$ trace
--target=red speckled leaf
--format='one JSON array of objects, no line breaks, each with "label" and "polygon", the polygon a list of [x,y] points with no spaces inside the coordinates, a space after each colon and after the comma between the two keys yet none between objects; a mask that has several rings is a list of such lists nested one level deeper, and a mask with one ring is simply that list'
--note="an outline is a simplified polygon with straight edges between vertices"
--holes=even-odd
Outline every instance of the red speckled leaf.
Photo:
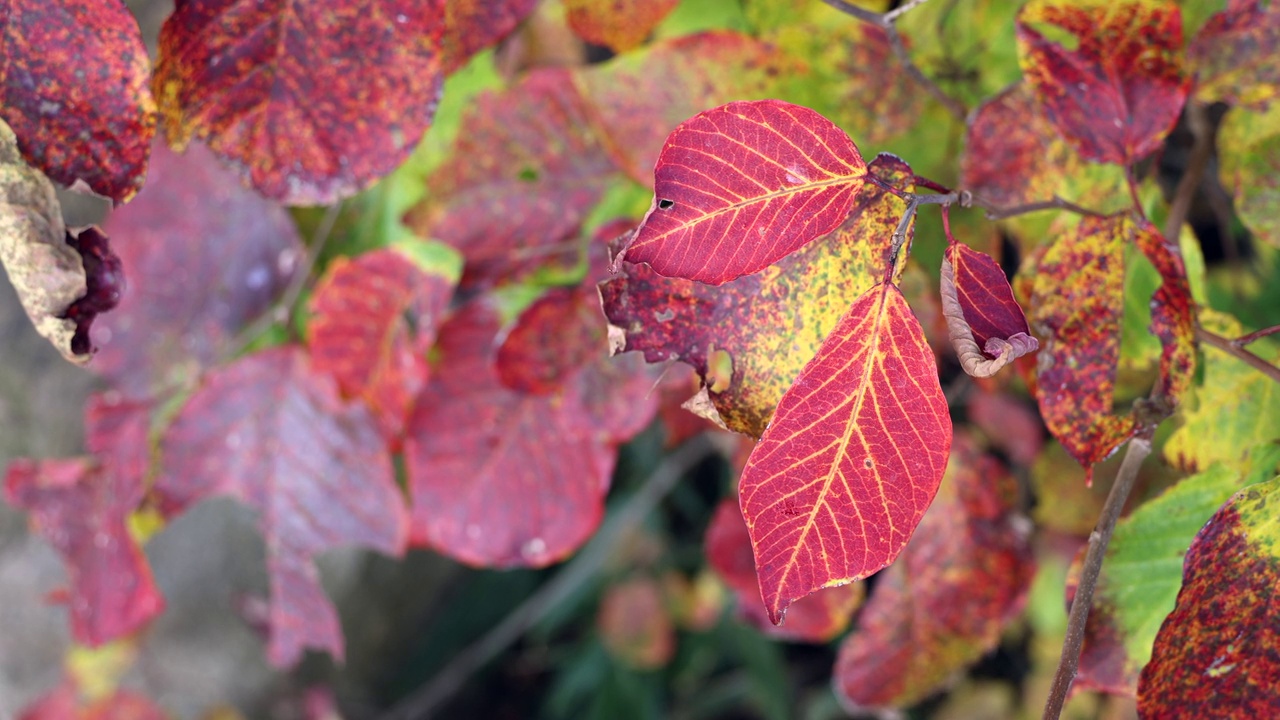
[{"label": "red speckled leaf", "polygon": [[169,513],[176,513],[208,497],[227,494],[259,512],[259,527],[266,541],[270,591],[268,660],[279,668],[296,664],[305,648],[325,649],[340,661],[344,646],[336,612],[323,593],[313,557],[334,547],[357,544],[395,555],[405,549],[407,518],[391,462],[375,422],[364,406],[343,404],[331,379],[310,368],[305,354],[296,347],[280,347],[243,357],[232,364],[207,374],[200,389],[188,400],[161,440],[163,467],[155,487]]},{"label": "red speckled leaf", "polygon": [[129,283],[118,308],[98,319],[93,336],[100,349],[91,366],[129,396],[144,396],[154,389],[185,381],[227,351],[233,335],[269,307],[291,278],[302,249],[298,234],[287,212],[240,186],[232,175],[220,168],[207,149],[195,144],[180,156],[158,145],[152,159],[147,186],[134,202],[113,212],[104,223]]},{"label": "red speckled leaf", "polygon": [[1157,393],[1175,402],[1179,401],[1193,382],[1196,357],[1195,329],[1196,325],[1195,304],[1192,298],[1184,262],[1178,245],[1167,243],[1161,232],[1145,220],[1135,228],[1135,243],[1161,274],[1162,284],[1153,295],[1151,303],[1152,321],[1149,329],[1161,342],[1160,376]]},{"label": "red speckled leaf", "polygon": [[[1180,10],[1176,4],[1159,0],[1036,0],[1020,10],[1017,21],[1018,56],[1025,76],[1039,98],[1048,118],[1087,160],[1127,164],[1140,159],[1156,149],[1175,123],[1189,91],[1189,81],[1181,69],[1182,27]],[[1070,44],[1057,42],[1052,36],[1070,36]],[[1046,26],[1053,28],[1048,37],[1036,28]]]},{"label": "red speckled leaf", "polygon": [[814,111],[777,100],[729,103],[686,120],[669,137],[655,167],[655,195],[652,207],[619,259],[648,263],[659,274],[682,277],[716,285],[762,269],[839,226],[847,218],[868,170],[856,146],[843,131]]},{"label": "red speckled leaf", "polygon": [[653,670],[667,665],[674,656],[676,641],[674,624],[660,585],[653,578],[635,578],[611,586],[604,592],[597,620],[597,628],[606,650],[625,665],[641,670]]},{"label": "red speckled leaf", "polygon": [[776,415],[752,453],[740,481],[741,506],[750,531],[764,601],[772,622],[780,624],[788,604],[818,589],[847,583],[869,576],[892,562],[908,541],[935,494],[947,463],[952,430],[948,407],[938,382],[936,363],[919,324],[897,287],[885,281],[866,292],[850,309],[781,400]]},{"label": "red speckled leaf", "polygon": [[31,513],[32,529],[46,539],[64,559],[70,582],[70,609],[72,633],[79,643],[95,646],[134,632],[164,610],[164,601],[156,587],[147,561],[126,527],[126,518],[142,502],[147,455],[148,406],[93,397],[86,410],[87,443],[98,458],[34,461],[22,459],[10,464],[5,480],[5,499]]},{"label": "red speckled leaf", "polygon": [[451,298],[453,289],[452,279],[419,266],[408,253],[391,247],[368,252],[354,259],[337,258],[317,284],[310,303],[312,315],[308,323],[308,345],[315,370],[334,376],[344,397],[362,397],[369,405],[388,439],[400,437],[416,397],[427,381],[428,370],[426,354],[434,341],[436,327]]},{"label": "red speckled leaf", "polygon": [[1105,458],[1130,436],[1134,420],[1111,414],[1120,338],[1120,322],[1123,314],[1124,246],[1132,234],[1133,226],[1125,217],[1103,218],[1085,217],[1073,233],[1061,235],[1050,246],[1039,263],[1034,282],[1031,322],[1043,344],[1037,360],[1037,400],[1049,431],[1077,461],[1088,468]]},{"label": "red speckled leaf", "polygon": [[178,149],[184,148],[194,136],[204,141],[244,179],[265,196],[292,204],[327,204],[355,193],[405,160],[432,120],[442,84],[440,40],[444,25],[444,0],[373,0],[368,2],[313,0],[295,0],[289,3],[245,3],[238,0],[180,0],[162,28],[154,84],[167,138]]},{"label": "red speckled leaf", "polygon": [[1187,61],[1196,78],[1195,97],[1202,102],[1223,102],[1260,109],[1280,94],[1280,6],[1273,2],[1266,6],[1259,0],[1228,0],[1227,9],[1211,16],[1187,48]]},{"label": "red speckled leaf", "polygon": [[858,583],[824,589],[796,601],[787,611],[786,623],[780,627],[770,623],[761,601],[760,589],[750,537],[738,501],[731,498],[723,500],[715,511],[703,542],[709,564],[736,595],[738,612],[749,622],[765,633],[781,639],[817,643],[829,641],[844,631],[865,595],[864,584]]},{"label": "red speckled leaf", "polygon": [[451,74],[462,67],[475,53],[499,42],[513,31],[536,7],[538,0],[505,0],[499,3],[488,0],[445,0],[445,31],[442,41],[443,73]]},{"label": "red speckled leaf", "polygon": [[952,344],[965,372],[976,377],[989,377],[1014,360],[1035,351],[1038,346],[1037,340],[1032,337],[1024,314],[1002,269],[989,255],[952,241],[946,249],[941,268],[940,296]]},{"label": "red speckled leaf", "polygon": [[136,22],[121,0],[8,0],[0,10],[0,87],[0,117],[14,129],[23,156],[55,181],[70,187],[83,180],[93,191],[122,203],[130,199],[143,185],[155,127],[155,104],[148,86],[151,65]]},{"label": "red speckled leaf", "polygon": [[607,345],[605,320],[601,313],[598,294],[594,286],[585,285],[575,288],[559,288],[549,291],[522,312],[499,346],[495,360],[497,376],[503,385],[513,390],[536,395],[555,393],[579,369],[599,357]]},{"label": "red speckled leaf", "polygon": [[450,157],[427,178],[427,197],[411,211],[405,221],[422,236],[438,239],[460,249],[467,263],[464,284],[496,281],[545,262],[546,252],[529,254],[528,250],[565,241],[576,233],[591,208],[598,202],[613,166],[598,139],[592,134],[585,104],[566,69],[537,70],[503,92],[481,95],[465,115]]},{"label": "red speckled leaf", "polygon": [[1280,581],[1280,528],[1275,510],[1280,477],[1240,491],[1214,515],[1197,536],[1185,557],[1183,581],[1175,609],[1166,619],[1157,636],[1151,662],[1143,669],[1138,686],[1138,708],[1145,717],[1178,718],[1259,718],[1275,716],[1276,689],[1280,684],[1280,596],[1275,590]]},{"label": "red speckled leaf", "polygon": [[604,2],[597,0],[566,0],[565,5],[568,25],[578,36],[591,43],[608,47],[619,54],[640,45],[660,22],[679,4],[679,0],[611,0]]},{"label": "red speckled leaf", "polygon": [[520,393],[503,386],[493,368],[498,322],[497,314],[483,301],[469,304],[441,327],[437,349],[441,359],[411,418],[405,449],[412,498],[414,543],[426,544],[462,561],[482,566],[540,566],[555,562],[577,548],[599,524],[616,454],[616,444],[641,430],[656,409],[648,376],[615,367],[604,358],[605,348],[600,347],[600,362],[580,369],[559,391],[544,396]]},{"label": "red speckled leaf", "polygon": [[904,707],[917,703],[996,645],[1005,626],[1020,614],[1035,571],[1026,524],[1016,513],[1018,489],[1012,476],[995,459],[980,453],[971,438],[958,436],[948,472],[937,497],[898,562],[882,574],[854,629],[841,645],[833,683],[846,707]]}]

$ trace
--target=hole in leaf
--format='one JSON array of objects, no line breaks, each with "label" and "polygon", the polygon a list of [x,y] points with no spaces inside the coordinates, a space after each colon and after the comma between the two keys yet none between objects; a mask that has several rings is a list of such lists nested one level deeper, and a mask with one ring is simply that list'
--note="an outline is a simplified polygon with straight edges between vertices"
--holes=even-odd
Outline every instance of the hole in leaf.
[{"label": "hole in leaf", "polygon": [[733,368],[733,360],[731,355],[723,349],[712,349],[708,355],[707,370],[705,381],[711,391],[715,393],[722,393],[728,390],[732,382]]},{"label": "hole in leaf", "polygon": [[864,467],[869,470],[874,468],[874,464],[873,460],[870,457],[864,458]]},{"label": "hole in leaf", "polygon": [[658,207],[663,210],[668,209],[674,206],[674,201],[669,199],[660,199],[658,203]]}]

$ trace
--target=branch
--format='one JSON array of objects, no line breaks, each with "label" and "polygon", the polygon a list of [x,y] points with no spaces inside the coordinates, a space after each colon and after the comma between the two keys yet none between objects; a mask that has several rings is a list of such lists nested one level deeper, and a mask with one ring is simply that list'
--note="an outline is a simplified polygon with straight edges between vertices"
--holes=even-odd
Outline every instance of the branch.
[{"label": "branch", "polygon": [[[1198,326],[1196,332],[1196,338],[1201,342],[1228,354],[1256,369],[1277,382],[1280,382],[1280,368],[1243,347],[1243,341],[1259,333],[1252,333],[1236,340],[1230,340]],[[1276,332],[1278,328],[1269,328],[1264,331],[1258,331],[1270,334]]]},{"label": "branch", "polygon": [[1086,217],[1107,217],[1104,214],[1081,206],[1056,196],[1049,200],[1002,208],[997,206],[983,198],[968,191],[961,191],[960,207],[977,207],[984,210],[988,220],[1000,220],[1039,211],[1057,209],[1066,210]]},{"label": "branch", "polygon": [[1274,325],[1242,336],[1231,341],[1233,346],[1242,348],[1254,342],[1263,338],[1280,332],[1280,325]]},{"label": "branch", "polygon": [[1184,172],[1175,191],[1164,229],[1164,238],[1170,243],[1176,245],[1182,227],[1186,220],[1196,191],[1200,184],[1205,170],[1212,155],[1212,138],[1203,106],[1195,102],[1187,104],[1188,122],[1194,137],[1194,143]]}]

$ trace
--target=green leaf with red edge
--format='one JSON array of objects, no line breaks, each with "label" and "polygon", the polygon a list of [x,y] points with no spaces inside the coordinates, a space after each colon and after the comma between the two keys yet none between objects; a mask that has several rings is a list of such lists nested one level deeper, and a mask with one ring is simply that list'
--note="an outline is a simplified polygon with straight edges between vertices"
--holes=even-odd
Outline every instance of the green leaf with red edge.
[{"label": "green leaf with red edge", "polygon": [[351,195],[404,162],[432,120],[443,79],[440,42],[445,18],[444,0],[376,0],[372,2],[300,0],[287,4],[242,3],[237,0],[180,0],[161,30],[154,86],[165,132],[171,145],[182,150],[193,137],[204,141],[247,182],[265,196],[291,204],[327,204]]},{"label": "green leaf with red edge", "polygon": [[865,586],[859,583],[823,589],[798,600],[787,610],[787,622],[779,627],[771,623],[761,601],[760,589],[750,537],[738,502],[731,497],[718,504],[707,529],[704,544],[708,563],[735,594],[739,615],[764,633],[783,640],[820,643],[829,641],[845,630],[865,595]]},{"label": "green leaf with red edge", "polygon": [[1134,237],[1136,245],[1155,267],[1163,280],[1151,299],[1152,322],[1149,329],[1160,341],[1162,347],[1159,378],[1155,393],[1176,403],[1180,401],[1193,382],[1196,359],[1196,313],[1186,269],[1179,246],[1175,243],[1167,243],[1161,232],[1148,221],[1143,220],[1136,225]]},{"label": "green leaf with red edge", "polygon": [[1187,50],[1187,63],[1195,78],[1195,98],[1204,103],[1220,102],[1260,109],[1280,94],[1280,6],[1271,1],[1265,8],[1260,0],[1229,0],[1226,9],[1210,17],[1191,42]]},{"label": "green leaf with red edge", "polygon": [[303,250],[298,234],[287,212],[239,185],[202,145],[194,144],[181,156],[158,145],[152,158],[148,184],[135,201],[113,212],[104,223],[128,278],[128,289],[116,310],[99,318],[93,336],[100,348],[91,367],[128,396],[147,396],[154,390],[192,381],[201,368],[210,366],[230,349],[235,334],[268,308],[289,283]]},{"label": "green leaf with red edge", "polygon": [[1190,88],[1181,66],[1182,24],[1179,6],[1166,0],[1033,0],[1018,13],[1017,26],[1019,57],[1024,74],[1040,101],[1048,118],[1085,159],[1126,165],[1141,159],[1157,148],[1176,122]]},{"label": "green leaf with red edge", "polygon": [[776,100],[729,103],[686,120],[669,136],[655,167],[655,198],[647,216],[617,259],[648,263],[658,273],[717,285],[762,269],[838,227],[849,216],[868,170],[856,146],[843,131],[813,110]]},{"label": "green leaf with red edge", "polygon": [[597,628],[606,650],[624,665],[640,670],[654,670],[665,666],[674,658],[676,644],[675,627],[660,585],[654,578],[639,577],[611,585],[605,590],[597,618]]},{"label": "green leaf with red edge", "polygon": [[880,577],[854,628],[841,645],[833,683],[845,707],[903,707],[917,703],[996,645],[1005,626],[1020,614],[1035,571],[1027,525],[1017,513],[1017,484],[1000,462],[982,453],[971,437],[957,436],[947,474],[934,502],[899,560]]},{"label": "green leaf with red edge", "polygon": [[121,0],[9,0],[0,11],[0,45],[5,49],[0,64],[0,117],[14,129],[23,156],[55,181],[70,187],[82,182],[97,193],[121,202],[129,200],[143,185],[155,130],[155,103],[149,87],[150,62],[136,21]]},{"label": "green leaf with red edge", "polygon": [[467,262],[463,285],[487,284],[519,275],[546,262],[548,247],[574,237],[588,213],[602,197],[604,184],[615,170],[599,139],[592,132],[587,108],[567,69],[537,69],[503,92],[482,94],[464,115],[450,157],[427,177],[427,197],[408,212],[405,222],[421,236],[440,240],[460,250]]},{"label": "green leaf with red edge", "polygon": [[104,697],[88,698],[70,682],[64,682],[30,705],[18,716],[19,720],[167,720],[171,716],[149,698],[141,694],[125,690],[115,690]]},{"label": "green leaf with red edge", "polygon": [[[834,232],[803,247],[762,272],[736,279],[717,288],[685,279],[663,277],[644,266],[620,262],[621,276],[600,285],[606,317],[624,335],[621,349],[642,351],[650,363],[676,358],[692,365],[702,376],[719,419],[730,429],[759,438],[783,395],[840,320],[846,308],[886,274],[891,236],[905,208],[905,202],[872,184],[862,189],[849,216]],[[896,157],[881,154],[868,167],[884,182],[908,191],[912,189],[912,170]],[[731,368],[720,367],[726,359]]]},{"label": "green leaf with red edge", "polygon": [[947,404],[938,382],[936,363],[919,324],[897,287],[884,281],[868,290],[848,311],[781,400],[776,415],[752,453],[740,481],[741,506],[751,534],[764,602],[773,623],[780,624],[788,604],[816,590],[862,579],[891,563],[905,546],[935,494],[947,463],[952,428]]},{"label": "green leaf with red edge", "polygon": [[1234,208],[1241,221],[1257,238],[1274,246],[1280,247],[1280,102],[1272,102],[1265,110],[1257,111],[1244,107],[1232,108],[1225,117],[1219,131],[1218,141],[1221,179],[1224,186],[1234,197]]},{"label": "green leaf with red edge", "polygon": [[1138,686],[1138,708],[1147,717],[1191,718],[1206,717],[1260,718],[1274,715],[1276,704],[1275,689],[1280,682],[1280,631],[1280,596],[1274,591],[1280,581],[1280,529],[1274,509],[1280,485],[1280,477],[1241,490],[1211,518],[1192,543],[1185,559],[1183,581],[1176,606],[1157,634],[1151,662],[1143,669]]},{"label": "green leaf with red edge", "polygon": [[652,188],[654,180],[654,168],[667,136],[684,120],[705,109],[736,100],[762,99],[776,94],[780,76],[793,69],[784,56],[768,44],[736,32],[717,30],[664,40],[645,49],[577,70],[574,76],[591,111],[592,120],[610,155],[630,178]]},{"label": "green leaf with red edge", "polygon": [[1133,231],[1132,221],[1122,216],[1107,218],[1084,217],[1074,232],[1057,237],[1039,262],[1034,282],[1031,323],[1043,343],[1038,357],[1036,397],[1049,432],[1087,469],[1109,455],[1132,434],[1133,418],[1112,414],[1113,393],[1119,352],[1120,324],[1123,312],[1124,248]]},{"label": "green leaf with red edge", "polygon": [[520,23],[534,11],[538,0],[506,0],[502,3],[489,0],[445,0],[445,31],[442,38],[442,71],[447,75],[456,72],[476,53],[499,42],[515,30]]},{"label": "green leaf with red edge", "polygon": [[522,312],[502,340],[495,357],[495,368],[499,381],[510,390],[536,395],[544,395],[556,392],[582,367],[599,358],[607,343],[598,294],[592,285],[551,289]]},{"label": "green leaf with red edge", "polygon": [[175,514],[208,497],[226,495],[255,508],[266,544],[270,591],[268,660],[277,667],[291,666],[300,659],[305,648],[324,649],[341,661],[344,652],[337,614],[323,593],[313,557],[334,547],[356,544],[394,555],[403,551],[407,536],[407,516],[391,462],[375,420],[362,405],[342,402],[332,380],[311,367],[301,348],[284,346],[248,355],[227,366],[207,373],[200,388],[190,397],[161,439],[162,468],[155,487],[167,514]]},{"label": "green leaf with red edge", "polygon": [[976,377],[989,377],[1014,360],[1035,351],[1039,343],[1031,335],[1025,316],[1002,269],[991,256],[953,241],[945,251],[940,274],[940,295],[952,345],[965,372]]},{"label": "green leaf with red edge", "polygon": [[[600,522],[619,443],[639,432],[653,416],[652,382],[644,373],[608,364],[601,346],[597,362],[581,368],[556,393],[532,395],[511,390],[501,384],[493,364],[499,324],[496,312],[482,299],[464,307],[441,327],[437,347],[440,360],[410,422],[405,447],[412,506],[413,542],[427,545],[466,563],[484,566],[544,566],[562,558],[583,543]],[[582,317],[568,316],[560,332],[575,332],[568,325]]]},{"label": "green leaf with red edge", "polygon": [[142,502],[148,457],[149,407],[104,395],[91,397],[86,409],[87,443],[95,458],[32,461],[23,458],[12,463],[5,476],[5,500],[30,512],[32,529],[47,540],[64,559],[70,582],[70,610],[72,634],[78,642],[94,647],[137,631],[163,610],[165,604],[139,545],[127,530],[126,519]]},{"label": "green leaf with red edge", "polygon": [[369,405],[388,439],[400,438],[417,396],[428,378],[427,352],[434,342],[436,328],[451,299],[455,279],[446,272],[419,264],[408,251],[390,247],[367,252],[353,259],[335,258],[317,284],[309,304],[312,314],[308,321],[308,347],[315,370],[334,376],[344,397],[361,398]]},{"label": "green leaf with red edge", "polygon": [[680,0],[612,0],[606,3],[595,0],[565,0],[565,8],[568,25],[578,36],[590,43],[607,47],[619,54],[641,45],[663,19],[678,5]]}]

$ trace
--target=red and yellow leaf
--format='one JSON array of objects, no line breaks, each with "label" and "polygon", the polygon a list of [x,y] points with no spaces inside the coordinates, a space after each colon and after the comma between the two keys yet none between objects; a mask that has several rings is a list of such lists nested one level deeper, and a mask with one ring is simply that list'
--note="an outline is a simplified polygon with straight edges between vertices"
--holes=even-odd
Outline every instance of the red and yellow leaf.
[{"label": "red and yellow leaf", "polygon": [[1176,403],[1180,401],[1193,382],[1196,359],[1196,314],[1185,265],[1178,244],[1166,242],[1163,234],[1148,221],[1143,220],[1135,229],[1135,241],[1138,248],[1152,263],[1161,276],[1162,283],[1151,298],[1152,321],[1149,330],[1161,341],[1160,373],[1156,393]]},{"label": "red and yellow leaf", "polygon": [[849,583],[874,573],[892,562],[908,541],[935,494],[947,463],[952,431],[948,407],[938,382],[936,363],[919,324],[897,287],[882,281],[855,302],[781,400],[775,417],[752,453],[740,482],[741,505],[750,531],[763,598],[772,622],[778,625],[791,602],[821,588]]},{"label": "red and yellow leaf", "polygon": [[1221,181],[1232,196],[1234,209],[1242,223],[1252,232],[1255,238],[1276,247],[1280,247],[1280,102],[1271,102],[1263,111],[1244,107],[1232,108],[1223,120],[1218,137]]},{"label": "red and yellow leaf", "polygon": [[580,37],[588,42],[607,47],[616,52],[621,53],[639,46],[652,32],[655,27],[679,4],[679,0],[611,0],[604,2],[597,0],[566,0],[565,7],[569,27]]},{"label": "red and yellow leaf", "polygon": [[1014,360],[1035,351],[1039,343],[1031,335],[1025,316],[1002,269],[990,256],[953,241],[946,249],[941,268],[940,296],[952,344],[965,372],[976,377],[989,377]]},{"label": "red and yellow leaf", "polygon": [[682,123],[669,137],[655,168],[655,197],[650,211],[619,259],[647,263],[658,273],[717,285],[760,270],[839,226],[848,217],[868,170],[856,146],[842,130],[812,110],[776,100],[731,103],[700,114]]},{"label": "red and yellow leaf", "polygon": [[442,40],[442,71],[447,75],[461,68],[476,53],[499,42],[515,30],[518,25],[534,11],[538,0],[505,0],[499,3],[488,0],[445,0],[445,30]]},{"label": "red and yellow leaf", "polygon": [[351,195],[404,162],[432,120],[443,80],[440,43],[445,13],[443,0],[375,0],[371,2],[302,0],[286,3],[245,3],[234,0],[180,0],[162,28],[154,86],[166,134],[173,147],[184,149],[193,137],[202,140],[247,182],[265,196],[290,204],[327,204]]},{"label": "red and yellow leaf", "polygon": [[1221,102],[1258,110],[1280,95],[1280,6],[1272,2],[1265,5],[1259,0],[1229,0],[1226,9],[1210,17],[1187,48],[1187,62],[1195,77],[1195,98],[1204,103]]},{"label": "red and yellow leaf", "polygon": [[675,654],[676,637],[673,619],[658,582],[651,578],[635,578],[608,587],[602,600],[597,620],[598,631],[608,653],[624,664],[640,670],[651,670],[663,667],[669,663]]}]

